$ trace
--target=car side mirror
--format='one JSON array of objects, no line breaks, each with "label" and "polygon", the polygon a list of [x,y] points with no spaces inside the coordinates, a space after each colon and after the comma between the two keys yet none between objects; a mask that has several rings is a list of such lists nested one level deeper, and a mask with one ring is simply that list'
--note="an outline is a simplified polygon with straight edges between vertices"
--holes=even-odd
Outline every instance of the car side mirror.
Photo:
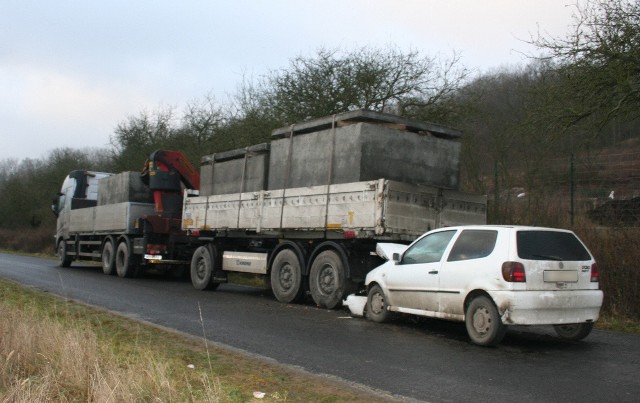
[{"label": "car side mirror", "polygon": [[400,263],[401,258],[400,254],[396,252],[392,254],[392,260],[396,265]]}]

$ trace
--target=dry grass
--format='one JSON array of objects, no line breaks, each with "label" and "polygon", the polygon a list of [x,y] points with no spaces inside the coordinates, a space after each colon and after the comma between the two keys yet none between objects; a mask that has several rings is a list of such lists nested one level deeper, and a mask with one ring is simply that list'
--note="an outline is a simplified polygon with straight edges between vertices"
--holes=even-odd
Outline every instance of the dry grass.
[{"label": "dry grass", "polygon": [[[288,401],[339,402],[365,402],[390,401],[389,397],[350,387],[343,383],[297,371],[206,344],[201,340],[191,338],[25,288],[0,279],[0,402],[79,402],[169,401],[188,402],[284,402]],[[255,391],[266,392],[264,398],[258,400],[252,396]]]},{"label": "dry grass", "polygon": [[[62,323],[54,319],[42,318],[2,304],[0,308],[0,326],[2,330],[0,342],[0,355],[2,362],[0,369],[0,388],[3,402],[46,402],[51,401],[68,402],[75,401],[102,402],[147,401],[220,401],[222,396],[219,381],[214,377],[204,376],[194,381],[185,367],[177,371],[169,366],[170,360],[166,360],[149,346],[140,346],[136,354],[126,358],[113,352],[109,345],[101,342],[96,334],[81,322],[69,321]],[[179,383],[174,381],[175,377],[184,377],[187,389],[178,389]]]}]

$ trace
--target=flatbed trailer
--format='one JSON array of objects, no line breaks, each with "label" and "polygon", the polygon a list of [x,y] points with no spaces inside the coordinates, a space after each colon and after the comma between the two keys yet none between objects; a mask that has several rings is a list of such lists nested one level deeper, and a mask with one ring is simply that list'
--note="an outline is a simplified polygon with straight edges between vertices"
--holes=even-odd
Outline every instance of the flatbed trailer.
[{"label": "flatbed trailer", "polygon": [[276,299],[287,303],[296,301],[308,290],[317,305],[330,309],[337,307],[348,293],[356,291],[363,282],[367,272],[382,262],[375,252],[375,244],[381,241],[410,242],[429,229],[459,224],[486,223],[486,197],[424,186],[418,186],[382,179],[372,181],[206,196],[184,196],[182,229],[203,244],[193,255],[190,278],[197,289],[210,289],[225,281],[227,271],[267,275]]},{"label": "flatbed trailer", "polygon": [[207,196],[185,196],[183,210],[183,230],[191,232],[214,230],[217,236],[252,237],[256,235],[281,238],[374,239],[378,241],[411,241],[430,229],[461,224],[481,224],[486,222],[486,197],[432,187],[412,185],[380,178],[379,180],[329,185]]}]

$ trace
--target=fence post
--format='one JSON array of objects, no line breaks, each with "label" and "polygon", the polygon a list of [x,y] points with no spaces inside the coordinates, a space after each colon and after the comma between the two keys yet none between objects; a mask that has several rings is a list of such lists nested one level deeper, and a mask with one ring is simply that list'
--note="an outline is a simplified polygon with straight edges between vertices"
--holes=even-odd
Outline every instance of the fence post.
[{"label": "fence post", "polygon": [[574,205],[574,200],[575,186],[574,177],[575,173],[574,160],[574,153],[571,153],[570,158],[570,223],[573,228],[574,224],[574,212],[575,214]]},{"label": "fence post", "polygon": [[498,219],[499,211],[499,187],[498,162],[497,157],[494,162],[494,214],[493,221],[496,223],[503,223]]}]

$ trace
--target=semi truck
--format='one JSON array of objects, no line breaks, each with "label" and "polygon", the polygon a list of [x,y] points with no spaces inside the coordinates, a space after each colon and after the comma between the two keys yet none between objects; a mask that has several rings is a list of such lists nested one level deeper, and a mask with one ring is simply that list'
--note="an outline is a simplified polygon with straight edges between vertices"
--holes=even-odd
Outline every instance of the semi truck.
[{"label": "semi truck", "polygon": [[309,293],[317,306],[330,309],[341,306],[343,298],[363,284],[367,272],[383,261],[376,253],[377,242],[410,242],[428,230],[445,226],[486,223],[486,196],[464,193],[459,190],[460,131],[445,126],[366,110],[358,110],[304,122],[274,130],[270,142],[205,156],[202,160],[199,174],[179,151],[157,151],[150,155],[141,173],[129,172],[113,175],[99,172],[75,171],[68,175],[52,207],[58,218],[56,244],[61,266],[69,266],[73,260],[87,259],[101,261],[104,273],[130,277],[149,267],[157,267],[177,273],[188,271],[193,286],[200,290],[211,290],[228,281],[228,273],[247,273],[264,276],[276,299],[285,303],[296,302]]}]

